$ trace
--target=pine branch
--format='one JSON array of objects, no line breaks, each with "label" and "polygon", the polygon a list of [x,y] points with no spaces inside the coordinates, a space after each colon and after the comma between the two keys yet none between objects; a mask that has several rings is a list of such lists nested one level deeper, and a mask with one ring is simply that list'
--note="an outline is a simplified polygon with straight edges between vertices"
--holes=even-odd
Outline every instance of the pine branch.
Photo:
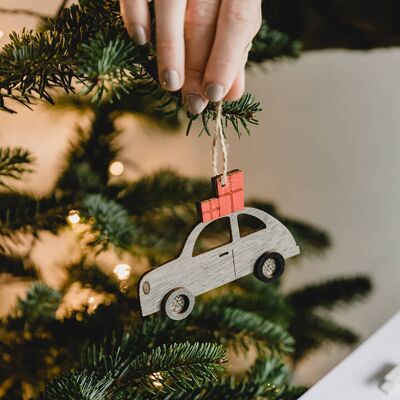
[{"label": "pine branch", "polygon": [[50,197],[37,199],[27,194],[8,192],[0,195],[0,235],[11,237],[19,231],[37,234],[38,230],[47,230],[54,233],[61,227],[66,226],[65,211],[69,209],[67,202],[63,203],[58,200],[54,197]]},{"label": "pine branch", "polygon": [[134,358],[127,368],[127,372],[119,379],[118,384],[124,387],[134,385],[145,392],[154,393],[160,390],[166,392],[174,392],[180,390],[191,390],[210,382],[215,382],[224,371],[223,363],[225,362],[225,351],[222,346],[210,343],[187,343],[174,344],[157,348],[148,353],[144,353]]},{"label": "pine branch", "polygon": [[[248,125],[249,124],[257,125],[256,113],[262,110],[259,102],[255,101],[254,97],[250,93],[245,93],[239,100],[233,101],[227,101],[223,103],[222,111],[222,115],[224,119],[223,129],[225,130],[230,123],[240,138],[242,133],[240,129],[244,129],[247,134],[250,133]],[[201,114],[195,115],[188,113],[189,122],[185,133],[188,135],[192,127],[193,122],[201,119],[203,127],[199,134],[200,135],[205,131],[210,137],[212,131],[208,124],[215,119],[216,115],[215,103],[209,103],[205,109]]]},{"label": "pine branch", "polygon": [[62,12],[65,8],[67,5],[69,0],[62,0],[59,6],[56,14],[56,18],[60,16]]},{"label": "pine branch", "polygon": [[312,351],[320,347],[327,342],[351,346],[357,343],[359,339],[358,335],[348,328],[342,326],[327,318],[308,312],[295,314],[289,330],[290,332],[296,340],[296,345],[294,355],[294,360],[298,361],[303,358]]},{"label": "pine branch", "polygon": [[192,317],[195,323],[207,329],[215,338],[223,343],[227,342],[232,345],[235,351],[243,350],[247,351],[251,346],[255,346],[258,352],[263,353],[267,351],[274,353],[290,353],[293,349],[294,343],[293,339],[284,328],[254,313],[228,307],[221,309],[218,305],[214,306],[211,304],[206,303],[197,305]]},{"label": "pine branch", "polygon": [[301,388],[288,385],[287,382],[290,376],[288,368],[278,358],[262,358],[257,360],[251,370],[242,378],[233,377],[227,378],[222,378],[220,382],[214,385],[188,392],[175,393],[165,397],[157,396],[156,399],[171,400],[229,400],[233,399],[238,400],[252,400],[256,399],[261,400],[292,400],[296,399],[295,395],[300,396],[305,390]]},{"label": "pine branch", "polygon": [[85,369],[56,379],[50,383],[46,389],[46,399],[96,399],[113,398],[127,390],[138,395],[150,396],[161,392],[168,393],[183,390],[187,391],[215,381],[224,372],[225,350],[219,345],[208,343],[187,343],[174,344],[155,348],[149,352],[136,355],[128,353],[123,342],[114,354],[106,354],[102,348],[91,358],[92,364]]},{"label": "pine branch", "polygon": [[114,381],[111,374],[100,378],[95,371],[83,370],[85,371],[73,372],[67,376],[63,376],[55,379],[47,386],[43,400],[103,400],[107,398],[107,394],[114,383]]},{"label": "pine branch", "polygon": [[109,41],[100,36],[87,43],[82,44],[79,56],[77,62],[79,75],[85,76],[85,85],[82,91],[82,95],[92,94],[92,101],[98,103],[105,97],[109,98],[112,102],[114,98],[120,99],[123,92],[129,94],[132,90],[136,79],[145,80],[145,71],[138,63],[141,57],[141,49],[135,46],[132,41],[126,41],[121,36]]},{"label": "pine branch", "polygon": [[15,317],[23,321],[32,330],[34,330],[41,326],[45,325],[55,319],[55,314],[61,302],[61,296],[60,292],[42,283],[35,283],[28,291],[25,298],[19,298],[15,307],[14,312]]},{"label": "pine branch", "polygon": [[292,38],[287,34],[270,28],[265,20],[264,20],[260,29],[255,38],[253,39],[251,51],[249,53],[249,61],[251,62],[260,63],[267,60],[277,61],[281,60],[298,58],[302,49],[301,42]]},{"label": "pine branch", "polygon": [[0,274],[5,273],[10,274],[15,277],[36,279],[38,276],[37,272],[34,266],[29,264],[28,261],[16,256],[9,255],[0,253]]},{"label": "pine branch", "polygon": [[108,166],[116,157],[121,148],[115,143],[120,132],[115,128],[114,122],[115,118],[106,106],[99,106],[94,110],[91,124],[89,129],[78,129],[78,139],[76,143],[71,144],[65,167],[58,180],[56,187],[61,189],[65,193],[96,193],[105,191],[109,179]]},{"label": "pine branch", "polygon": [[2,178],[3,177],[18,180],[20,180],[22,176],[25,172],[30,172],[32,171],[29,166],[33,161],[33,159],[29,151],[23,149],[18,147],[16,148],[11,148],[8,147],[4,148],[0,148],[0,187],[4,187],[8,188],[8,186]]},{"label": "pine branch", "polygon": [[36,33],[29,31],[23,30],[21,34],[10,33],[10,42],[4,46],[0,55],[0,99],[4,92],[28,106],[31,102],[32,98],[42,98],[52,104],[54,103],[50,92],[50,88],[60,86],[68,93],[74,90],[72,86],[73,70],[71,66],[71,59],[69,46],[72,46],[72,43],[56,32],[49,31]]},{"label": "pine branch", "polygon": [[176,206],[188,202],[192,202],[207,197],[210,192],[210,184],[205,180],[192,178],[182,177],[173,171],[168,170],[161,170],[153,174],[144,177],[128,185],[120,195],[118,199],[119,203],[129,210],[130,213],[138,215],[148,212],[154,212],[154,210],[163,206]]},{"label": "pine branch", "polygon": [[[220,296],[213,301],[221,307],[227,307],[255,313],[276,323],[284,327],[288,326],[288,316],[291,312],[291,309],[286,299],[277,286],[271,285],[266,285],[255,279],[255,278],[251,276],[243,279],[236,283],[240,289],[240,293],[232,293]],[[249,286],[245,284],[250,281],[252,282]]]},{"label": "pine branch", "polygon": [[364,276],[358,276],[354,277],[336,278],[320,283],[306,286],[300,289],[290,292],[287,297],[290,303],[295,309],[308,310],[312,310],[316,308],[321,308],[330,310],[334,308],[347,306],[363,300],[371,292],[372,288],[371,282],[369,278]]},{"label": "pine branch", "polygon": [[135,227],[131,221],[130,217],[127,211],[114,201],[107,198],[99,194],[92,194],[85,197],[80,206],[82,222],[89,224],[90,228],[87,237],[91,236],[88,241],[89,245],[96,247],[102,250],[106,249],[110,244],[120,248],[129,248],[133,243],[135,236]]},{"label": "pine branch", "polygon": [[85,287],[91,287],[95,290],[113,294],[118,297],[122,296],[119,287],[118,282],[115,277],[106,273],[98,266],[94,264],[89,264],[82,260],[81,262],[67,266],[66,268],[67,274],[67,278],[63,283],[61,291],[65,293],[74,283],[78,282]]},{"label": "pine branch", "polygon": [[[197,214],[193,203],[189,201],[189,204],[185,204],[174,206],[167,206],[156,209],[154,213],[149,212],[141,216],[135,216],[135,223],[141,232],[136,243],[139,247],[140,253],[145,256],[152,265],[159,265],[178,255],[187,236],[197,220]],[[168,235],[165,234],[165,227],[168,226]]]}]

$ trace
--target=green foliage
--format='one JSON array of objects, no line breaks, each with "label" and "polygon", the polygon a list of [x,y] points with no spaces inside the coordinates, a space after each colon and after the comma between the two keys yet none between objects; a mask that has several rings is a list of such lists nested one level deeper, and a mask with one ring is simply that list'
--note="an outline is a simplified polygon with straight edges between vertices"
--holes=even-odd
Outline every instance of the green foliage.
[{"label": "green foliage", "polygon": [[[138,61],[138,51],[134,44],[118,37],[114,40],[106,42],[104,37],[100,36],[81,46],[80,54],[77,61],[79,74],[86,77],[87,82],[82,92],[83,95],[92,94],[92,102],[99,102],[106,94],[108,98],[120,98],[119,91],[130,92],[129,87],[135,77],[140,77],[142,68],[134,63]],[[136,66],[136,70],[130,71],[132,64]]]},{"label": "green foliage", "polygon": [[286,383],[290,378],[290,372],[286,365],[276,357],[259,358],[249,371],[242,377],[237,377],[223,378],[218,384],[195,390],[189,394],[185,392],[175,393],[171,396],[162,398],[169,400],[173,399],[184,400],[198,400],[202,399],[209,400],[228,400],[232,399],[245,400],[252,400],[256,399],[263,400],[278,400],[282,399],[289,400],[298,398],[306,389],[289,385]]},{"label": "green foliage", "polygon": [[358,335],[349,328],[342,326],[321,314],[322,310],[330,310],[352,305],[356,302],[364,299],[368,296],[372,289],[370,280],[366,277],[362,276],[337,278],[316,284],[312,284],[299,289],[292,292],[287,295],[287,299],[293,311],[289,329],[290,333],[296,338],[296,350],[294,356],[297,361],[306,355],[311,351],[319,347],[325,342],[329,342],[338,343],[346,345],[354,345],[358,340]]},{"label": "green foliage", "polygon": [[222,346],[211,343],[187,343],[182,343],[174,344],[153,349],[150,353],[143,353],[132,360],[126,374],[120,378],[120,384],[125,386],[134,384],[153,394],[157,390],[154,383],[158,381],[162,386],[161,390],[165,391],[190,390],[205,383],[214,382],[219,375],[224,371],[223,364],[225,361],[225,351]]},{"label": "green foliage", "polygon": [[[151,212],[165,206],[175,206],[189,202],[193,203],[197,200],[206,197],[210,190],[210,183],[202,179],[182,177],[175,172],[167,169],[158,171],[153,174],[145,176],[129,184],[121,194],[118,200],[131,214],[140,215],[147,212]],[[137,199],[146,198],[145,202],[138,202]]]},{"label": "green foliage", "polygon": [[292,38],[286,33],[271,29],[268,25],[265,20],[264,20],[260,29],[257,35],[254,39],[252,48],[249,54],[249,61],[252,62],[259,63],[268,60],[294,59],[299,58],[302,47],[301,42]]},{"label": "green foliage", "polygon": [[55,196],[50,196],[42,198],[36,198],[28,194],[13,192],[1,193],[0,200],[0,242],[2,237],[13,237],[13,241],[18,239],[16,235],[20,232],[36,234],[40,230],[47,230],[54,233],[61,227],[65,225],[65,213],[69,205],[68,201],[64,202],[59,201]]},{"label": "green foliage", "polygon": [[103,347],[91,349],[86,361],[86,369],[74,372],[61,378],[57,378],[46,387],[45,399],[96,399],[115,398],[119,395],[128,398],[134,396],[138,398],[144,398],[155,395],[161,392],[165,394],[178,391],[189,391],[202,386],[205,383],[214,383],[224,370],[225,352],[222,346],[211,343],[179,343],[157,347],[148,352],[136,353],[132,342],[132,336],[125,334],[122,339],[120,344],[109,353]]},{"label": "green foliage", "polygon": [[95,372],[85,370],[78,372],[72,372],[69,376],[57,378],[47,390],[44,399],[55,400],[70,400],[74,399],[91,400],[101,400],[106,398],[107,391],[114,382],[111,376],[107,376],[99,378]]},{"label": "green foliage", "polygon": [[9,187],[2,178],[8,178],[20,180],[24,172],[31,172],[30,165],[33,160],[30,152],[18,147],[13,149],[6,147],[8,148],[0,148],[0,187]]},{"label": "green foliage", "polygon": [[46,324],[46,323],[55,319],[55,314],[61,302],[61,293],[58,291],[42,283],[35,283],[28,291],[25,298],[19,298],[15,308],[15,313],[16,317],[22,320],[32,328],[30,329],[35,329],[40,326]]},{"label": "green foliage", "polygon": [[124,208],[114,201],[110,200],[99,194],[91,194],[84,198],[81,205],[81,213],[82,221],[90,225],[90,232],[88,236],[92,236],[87,244],[104,249],[111,244],[119,248],[128,248],[133,242],[135,234],[135,228],[131,221],[128,213]]},{"label": "green foliage", "polygon": [[29,263],[29,260],[25,260],[21,257],[16,256],[7,254],[0,253],[0,273],[6,273],[10,274],[15,277],[28,278],[32,279],[37,278],[37,271],[35,267]]},{"label": "green foliage", "polygon": [[194,312],[194,318],[197,324],[204,326],[218,339],[233,346],[236,351],[243,350],[249,350],[253,345],[261,353],[268,351],[280,353],[288,353],[293,350],[294,342],[293,338],[279,325],[274,323],[269,320],[249,311],[244,311],[237,308],[221,307],[217,304],[210,304],[206,303],[198,306]]},{"label": "green foliage", "polygon": [[358,276],[354,277],[349,277],[337,278],[316,284],[307,286],[291,292],[288,297],[289,301],[296,307],[306,310],[310,310],[317,308],[332,309],[352,304],[356,301],[361,301],[370,293],[372,288],[370,280],[364,276]]},{"label": "green foliage", "polygon": [[358,335],[348,328],[341,326],[335,322],[326,318],[313,313],[303,313],[294,316],[291,324],[290,331],[293,336],[296,337],[296,349],[294,355],[294,360],[299,361],[312,351],[320,347],[327,342],[350,346],[356,344],[359,339]]},{"label": "green foliage", "polygon": [[[255,101],[254,97],[248,93],[245,93],[238,101],[227,101],[223,103],[222,110],[222,115],[224,119],[223,128],[224,130],[230,122],[240,138],[241,135],[241,127],[249,134],[248,124],[257,125],[256,113],[262,110],[259,102]],[[210,121],[216,120],[216,111],[214,103],[209,103],[205,109],[201,114],[193,115],[188,112],[189,122],[187,126],[186,133],[188,135],[192,127],[193,121],[201,120],[203,127],[199,134],[200,136],[205,131],[210,137],[211,135],[209,125]]]}]

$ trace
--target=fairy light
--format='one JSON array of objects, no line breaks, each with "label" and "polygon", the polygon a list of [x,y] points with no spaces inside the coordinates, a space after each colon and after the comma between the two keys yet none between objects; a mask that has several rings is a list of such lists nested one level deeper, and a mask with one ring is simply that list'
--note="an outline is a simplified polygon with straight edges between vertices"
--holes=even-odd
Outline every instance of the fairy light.
[{"label": "fairy light", "polygon": [[152,385],[156,388],[160,388],[163,386],[162,381],[162,375],[160,372],[156,372],[152,374],[151,373],[150,378],[152,382]]},{"label": "fairy light", "polygon": [[118,278],[120,280],[124,280],[128,278],[130,276],[131,272],[131,266],[127,264],[118,264],[114,267],[113,271],[114,273]]},{"label": "fairy light", "polygon": [[71,210],[69,213],[67,218],[70,223],[73,224],[78,224],[80,221],[80,217],[78,211],[74,210]]},{"label": "fairy light", "polygon": [[114,161],[110,163],[109,167],[109,171],[111,175],[117,176],[121,175],[124,171],[124,165],[122,162],[118,161]]},{"label": "fairy light", "polygon": [[90,296],[88,299],[88,303],[89,305],[94,303],[95,299],[95,297],[94,296]]},{"label": "fairy light", "polygon": [[4,36],[4,32],[0,30],[0,41]]}]

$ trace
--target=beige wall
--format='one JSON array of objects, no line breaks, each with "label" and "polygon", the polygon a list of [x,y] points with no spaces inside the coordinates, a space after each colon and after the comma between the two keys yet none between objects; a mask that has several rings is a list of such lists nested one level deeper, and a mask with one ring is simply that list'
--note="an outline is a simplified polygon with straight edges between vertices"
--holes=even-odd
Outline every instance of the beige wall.
[{"label": "beige wall", "polygon": [[[230,165],[245,170],[248,195],[270,198],[286,213],[320,225],[330,232],[334,241],[334,247],[325,257],[307,260],[287,271],[284,286],[290,288],[342,274],[367,273],[374,279],[375,289],[368,302],[336,314],[340,320],[349,323],[367,336],[399,309],[400,255],[398,228],[400,224],[399,152],[400,144],[400,107],[399,50],[379,50],[365,53],[337,51],[310,53],[293,63],[276,64],[266,72],[256,67],[248,73],[247,87],[262,103],[264,110],[261,114],[259,127],[253,129],[251,137],[244,136],[240,141],[230,135]],[[37,175],[28,184],[41,192],[50,187],[67,139],[77,119],[67,114],[23,111],[16,116],[0,115],[0,144],[18,144],[30,146],[37,155]],[[127,130],[122,139],[125,146],[124,157],[140,164],[145,172],[163,166],[171,166],[186,174],[210,175],[210,140],[205,136],[199,138],[194,134],[188,138],[182,133],[169,139],[156,133],[154,128],[143,129],[130,117],[120,123]],[[312,358],[299,368],[299,380],[312,382],[344,356],[347,351],[330,348]],[[17,29],[28,22],[24,19],[0,16],[0,29],[7,32],[13,27]],[[44,11],[50,3],[54,9],[54,1],[40,1],[40,6]],[[0,0],[0,8],[16,4],[8,0]],[[45,253],[43,260],[51,265],[53,256]],[[29,1],[18,1],[18,7],[29,7]],[[127,173],[135,176],[138,172],[133,169]]]}]

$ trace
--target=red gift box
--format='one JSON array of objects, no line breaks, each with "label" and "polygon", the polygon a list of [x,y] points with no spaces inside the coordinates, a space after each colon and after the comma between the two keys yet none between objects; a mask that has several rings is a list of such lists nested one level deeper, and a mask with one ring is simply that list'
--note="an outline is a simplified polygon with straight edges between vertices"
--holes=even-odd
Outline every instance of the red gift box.
[{"label": "red gift box", "polygon": [[235,169],[227,173],[227,180],[223,186],[222,183],[222,175],[217,175],[219,176],[212,178],[215,182],[216,188],[216,195],[219,197],[224,195],[233,193],[239,191],[243,191],[244,185],[244,180],[243,171]]},{"label": "red gift box", "polygon": [[200,202],[198,207],[200,219],[204,222],[213,220],[244,208],[244,181],[243,172],[239,170],[233,170],[228,173],[225,185],[222,185],[221,178],[222,180],[222,175],[217,176],[212,178],[212,192],[216,197],[205,200]]}]

